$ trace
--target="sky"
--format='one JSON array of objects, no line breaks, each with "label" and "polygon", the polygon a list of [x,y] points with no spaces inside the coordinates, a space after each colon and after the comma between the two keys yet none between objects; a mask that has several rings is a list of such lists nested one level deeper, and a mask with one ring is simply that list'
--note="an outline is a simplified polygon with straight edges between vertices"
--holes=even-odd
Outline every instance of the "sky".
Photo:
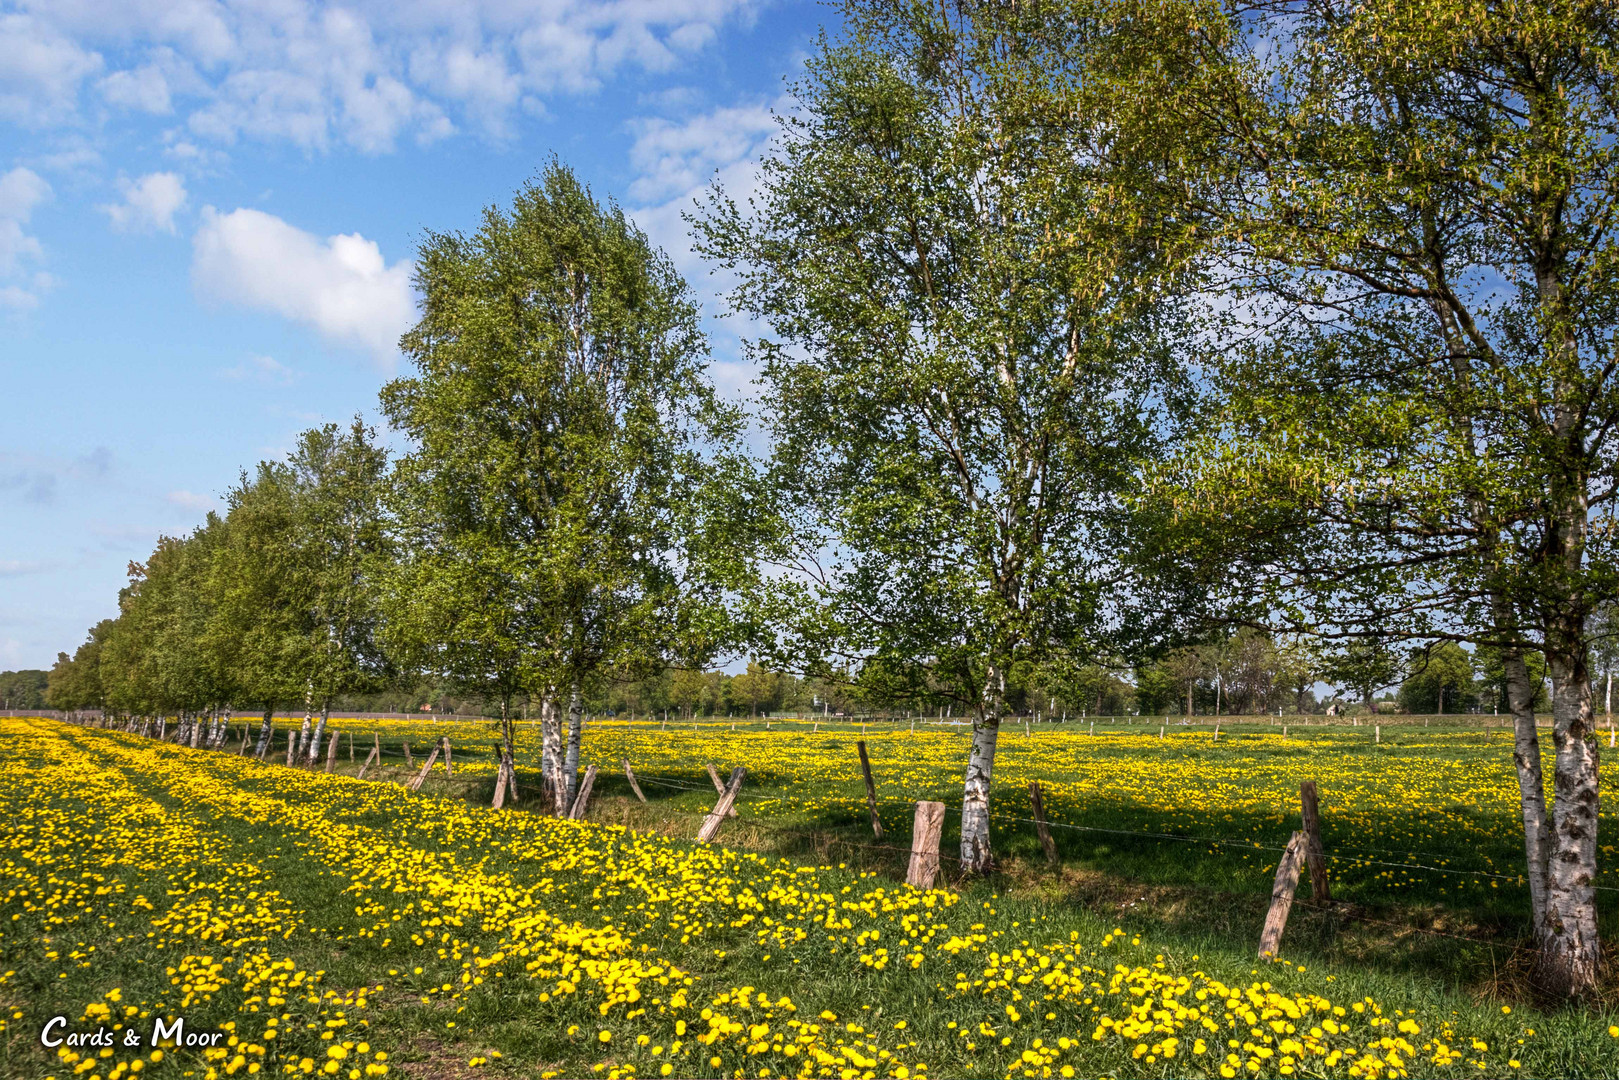
[{"label": "sky", "polygon": [[799,0],[399,0],[325,4],[304,0],[0,0],[0,408],[6,433],[0,444],[0,669],[51,666],[58,652],[72,652],[97,620],[115,615],[129,561],[145,559],[159,536],[189,532],[257,460],[285,455],[302,429],[360,414],[380,427],[376,390],[407,370],[395,342],[414,319],[413,252],[426,231],[472,230],[484,206],[503,203],[555,155],[603,197],[616,200],[674,259],[709,310],[715,381],[730,396],[747,395],[751,374],[739,357],[735,326],[719,320],[719,284],[693,252],[681,212],[714,180],[745,195],[791,80],[835,10]]}]

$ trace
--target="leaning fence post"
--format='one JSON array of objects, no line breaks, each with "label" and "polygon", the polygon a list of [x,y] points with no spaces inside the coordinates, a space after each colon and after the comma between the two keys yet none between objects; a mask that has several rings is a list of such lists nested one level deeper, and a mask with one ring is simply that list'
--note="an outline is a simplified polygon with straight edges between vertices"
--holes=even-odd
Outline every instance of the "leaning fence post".
[{"label": "leaning fence post", "polygon": [[1302,830],[1293,833],[1280,861],[1277,869],[1270,907],[1265,922],[1259,946],[1259,957],[1273,959],[1279,954],[1280,942],[1299,880],[1300,866],[1307,842]]},{"label": "leaning fence post", "polygon": [[640,802],[644,804],[648,801],[639,786],[629,761],[626,757],[622,762],[627,779],[632,790]]},{"label": "leaning fence post", "polygon": [[499,810],[503,807],[506,795],[510,770],[510,760],[502,754],[499,758],[497,769],[497,775],[491,808]]},{"label": "leaning fence post", "polygon": [[1303,828],[1307,842],[1306,851],[1312,891],[1312,900],[1319,904],[1329,903],[1331,899],[1320,821],[1317,784],[1313,781],[1303,781],[1300,786],[1301,812]]},{"label": "leaning fence post", "polygon": [[588,766],[572,807],[568,815],[569,820],[578,820],[582,819],[588,805],[597,771],[597,766],[593,764]]},{"label": "leaning fence post", "polygon": [[435,744],[420,771],[407,787],[414,792],[419,790],[426,778],[440,751],[440,747]]},{"label": "leaning fence post", "polygon": [[737,766],[733,771],[720,797],[701,827],[697,836],[698,842],[709,843],[716,837],[723,822],[728,814],[734,815],[734,803],[739,793],[745,774],[745,767]]},{"label": "leaning fence post", "polygon": [[907,883],[918,889],[927,889],[932,887],[940,871],[940,843],[945,810],[944,802],[933,801],[919,801],[916,806],[913,828],[911,853],[907,876]]},{"label": "leaning fence post", "polygon": [[865,741],[857,741],[857,748],[865,785],[869,813],[875,837],[880,840],[883,836],[883,829],[877,807],[875,787],[869,761]]},{"label": "leaning fence post", "polygon": [[[725,788],[719,777],[716,767],[711,763],[706,763],[706,769],[715,788],[716,792],[723,795]],[[729,816],[736,816],[735,810],[731,808]]]},{"label": "leaning fence post", "polygon": [[1032,781],[1030,785],[1031,803],[1038,836],[1045,856],[1048,862],[1054,864],[1058,862],[1057,851],[1046,820],[1043,803],[1043,792],[1039,781]]},{"label": "leaning fence post", "polygon": [[368,769],[372,763],[378,759],[380,752],[379,747],[373,747],[361,767],[357,775],[357,779],[363,779]]}]

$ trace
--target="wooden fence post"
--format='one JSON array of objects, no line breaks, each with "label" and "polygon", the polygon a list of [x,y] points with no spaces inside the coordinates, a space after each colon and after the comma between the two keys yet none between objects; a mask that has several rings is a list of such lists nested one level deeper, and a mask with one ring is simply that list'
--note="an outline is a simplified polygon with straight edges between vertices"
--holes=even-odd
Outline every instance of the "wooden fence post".
[{"label": "wooden fence post", "polygon": [[288,736],[288,742],[286,754],[286,764],[289,766],[293,765],[297,740],[294,732],[289,729]]},{"label": "wooden fence post", "polygon": [[440,746],[435,744],[420,771],[407,788],[413,792],[418,791],[427,777],[432,766],[435,762],[440,751]]},{"label": "wooden fence post", "polygon": [[592,790],[597,771],[597,766],[593,764],[588,766],[568,816],[569,820],[581,820],[585,813]]},{"label": "wooden fence post", "polygon": [[733,771],[720,797],[701,827],[697,836],[698,842],[709,843],[716,837],[723,822],[728,815],[735,815],[734,803],[739,793],[745,774],[745,767],[737,766]]},{"label": "wooden fence post", "polygon": [[497,767],[497,775],[491,808],[499,810],[503,807],[506,793],[509,765],[508,761],[503,754],[499,759],[499,763]]},{"label": "wooden fence post", "polygon": [[1300,786],[1301,812],[1303,829],[1307,842],[1306,852],[1312,888],[1312,900],[1318,904],[1330,903],[1331,899],[1320,821],[1317,784],[1313,781],[1303,781]]},{"label": "wooden fence post", "polygon": [[[726,786],[720,780],[716,767],[711,763],[706,763],[707,771],[716,790],[716,792],[723,795]],[[736,812],[733,808],[728,816],[736,816]]]},{"label": "wooden fence post", "polygon": [[626,758],[622,760],[625,773],[630,786],[632,790],[640,802],[644,804],[648,801],[639,786],[630,764],[629,760]]},{"label": "wooden fence post", "polygon": [[1375,733],[1374,738],[1375,743],[1380,744],[1380,724],[1374,726]]},{"label": "wooden fence post", "polygon": [[347,733],[348,752],[348,756],[351,763],[355,760],[353,736],[352,731]]},{"label": "wooden fence post", "polygon": [[409,742],[402,743],[402,747],[407,767],[413,767],[414,763]]},{"label": "wooden fence post", "polygon": [[332,772],[335,763],[338,746],[338,741],[334,733],[328,744],[325,767],[324,771],[328,774]]},{"label": "wooden fence post", "polygon": [[1270,907],[1265,922],[1259,946],[1260,958],[1274,959],[1279,953],[1280,942],[1299,880],[1300,868],[1307,842],[1303,831],[1294,831],[1277,868]]},{"label": "wooden fence post", "polygon": [[907,878],[908,884],[918,889],[928,889],[932,887],[940,871],[940,843],[945,810],[944,802],[933,801],[919,801],[916,805],[913,827],[912,846]]},{"label": "wooden fence post", "polygon": [[880,840],[883,836],[883,829],[877,807],[875,787],[867,752],[865,741],[857,741],[857,748],[865,785],[869,813],[875,837]]},{"label": "wooden fence post", "polygon": [[445,771],[447,777],[453,777],[451,755],[451,745],[447,735],[441,738],[444,756]]},{"label": "wooden fence post", "polygon": [[373,747],[361,767],[357,775],[357,779],[363,779],[370,765],[379,758],[380,751],[378,747]]},{"label": "wooden fence post", "polygon": [[1054,841],[1050,833],[1044,812],[1042,787],[1038,781],[1030,782],[1031,803],[1039,840],[1048,863],[1055,864],[1059,861]]}]

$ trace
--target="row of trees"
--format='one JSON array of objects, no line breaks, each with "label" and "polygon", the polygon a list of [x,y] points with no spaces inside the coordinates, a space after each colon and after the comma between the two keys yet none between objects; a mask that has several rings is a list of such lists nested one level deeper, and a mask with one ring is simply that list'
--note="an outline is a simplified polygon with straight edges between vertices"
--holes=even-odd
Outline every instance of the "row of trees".
[{"label": "row of trees", "polygon": [[[354,467],[328,489],[295,464],[287,498],[257,495],[271,465],[233,494],[231,513],[137,568],[101,660],[151,651],[138,679],[105,688],[111,701],[325,701],[337,686],[396,667],[451,675],[508,709],[513,693],[529,692],[544,708],[547,786],[572,786],[582,697],[594,681],[673,666],[694,671],[723,649],[743,646],[768,668],[857,685],[875,698],[937,701],[974,723],[960,820],[963,863],[990,868],[989,798],[998,729],[1019,695],[1073,686],[1083,673],[1143,665],[1137,689],[1196,700],[1200,643],[1221,642],[1215,686],[1248,708],[1304,691],[1300,643],[1313,643],[1368,700],[1410,656],[1451,642],[1495,663],[1511,715],[1541,985],[1556,993],[1596,987],[1597,761],[1591,679],[1592,614],[1619,586],[1615,533],[1619,262],[1611,222],[1619,207],[1619,19],[1599,0],[1543,5],[1397,0],[1362,3],[1061,0],[1052,3],[899,5],[850,0],[843,34],[816,49],[746,204],[717,189],[692,218],[700,250],[730,275],[734,311],[754,321],[768,460],[737,454],[738,419],[707,387],[705,346],[684,284],[647,240],[555,166],[471,236],[431,234],[417,261],[423,318],[403,343],[418,372],[384,389],[383,410],[410,447],[387,474],[365,432],[323,436]],[[1552,685],[1555,805],[1547,805],[1535,716],[1537,654]],[[221,639],[226,664],[170,664],[174,642]],[[301,499],[329,507],[306,533]]]}]

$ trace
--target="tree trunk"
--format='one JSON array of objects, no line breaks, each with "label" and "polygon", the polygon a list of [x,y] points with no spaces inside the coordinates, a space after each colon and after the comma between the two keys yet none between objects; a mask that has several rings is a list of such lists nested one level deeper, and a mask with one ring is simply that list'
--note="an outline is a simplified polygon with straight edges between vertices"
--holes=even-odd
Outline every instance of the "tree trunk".
[{"label": "tree trunk", "polygon": [[542,787],[542,800],[559,816],[565,814],[567,807],[565,803],[566,786],[563,780],[563,748],[560,716],[554,688],[548,687],[541,704],[542,755],[541,761]]},{"label": "tree trunk", "polygon": [[320,718],[314,729],[306,755],[306,760],[312,765],[318,763],[323,739],[329,720],[330,702],[328,697],[323,702]]},{"label": "tree trunk", "polygon": [[992,687],[1001,678],[995,668],[990,668],[986,687],[973,720],[973,737],[964,780],[961,833],[961,857],[964,870],[971,873],[988,873],[993,865],[990,829],[989,808],[992,774],[1001,713],[1000,692]]},{"label": "tree trunk", "polygon": [[296,764],[306,747],[311,733],[313,698],[313,684],[311,679],[306,683],[305,706],[305,712],[302,723],[295,745],[297,751],[289,764]]},{"label": "tree trunk", "polygon": [[577,794],[580,751],[582,732],[582,695],[579,680],[575,676],[570,687],[566,754],[563,766],[563,777],[565,781],[565,799],[562,805],[570,809]]},{"label": "tree trunk", "polygon": [[1546,812],[1540,750],[1533,708],[1535,689],[1531,682],[1521,649],[1509,647],[1504,654],[1504,671],[1509,708],[1513,716],[1515,733],[1514,760],[1519,781],[1521,814],[1524,826],[1526,863],[1533,919],[1538,927],[1545,909],[1548,836],[1549,828]]},{"label": "tree trunk", "polygon": [[1556,695],[1553,723],[1555,796],[1547,861],[1545,913],[1537,929],[1539,951],[1532,979],[1543,991],[1561,997],[1596,993],[1601,956],[1595,900],[1599,798],[1599,757],[1582,625],[1563,625],[1547,635],[1545,652]]},{"label": "tree trunk", "polygon": [[266,754],[273,732],[273,706],[267,706],[263,714],[260,729],[255,746],[255,756],[262,761]]}]

